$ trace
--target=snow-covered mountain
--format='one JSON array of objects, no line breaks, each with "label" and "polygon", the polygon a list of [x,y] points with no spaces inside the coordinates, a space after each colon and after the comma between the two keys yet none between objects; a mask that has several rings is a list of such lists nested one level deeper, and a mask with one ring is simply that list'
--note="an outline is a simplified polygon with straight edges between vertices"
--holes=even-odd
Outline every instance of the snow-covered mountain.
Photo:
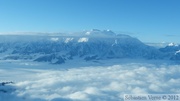
[{"label": "snow-covered mountain", "polygon": [[159,50],[151,46],[146,45],[137,39],[127,35],[117,34],[113,32],[110,30],[103,30],[103,31],[96,29],[94,29],[90,31],[85,31],[80,33],[70,34],[51,34],[37,35],[39,34],[33,35],[1,35],[0,40],[0,49],[1,59],[12,59],[17,60],[22,59],[26,59],[34,61],[43,62],[48,62],[54,64],[59,64],[64,63],[67,61],[75,59],[81,59],[85,61],[95,61],[105,59],[120,58],[118,59],[125,58],[130,58],[159,59],[168,59],[169,57],[166,52],[162,51],[167,49],[161,49]]},{"label": "snow-covered mountain", "polygon": [[159,50],[164,53],[168,54],[168,56],[169,56],[171,60],[180,60],[180,45],[173,43],[168,44],[165,48],[160,48]]}]

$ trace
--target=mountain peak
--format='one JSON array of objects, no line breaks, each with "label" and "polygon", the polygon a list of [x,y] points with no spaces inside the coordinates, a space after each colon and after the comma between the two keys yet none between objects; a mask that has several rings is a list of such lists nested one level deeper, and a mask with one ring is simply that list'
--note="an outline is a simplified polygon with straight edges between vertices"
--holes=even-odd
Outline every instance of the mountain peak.
[{"label": "mountain peak", "polygon": [[179,46],[177,44],[173,43],[169,43],[168,46]]},{"label": "mountain peak", "polygon": [[108,29],[109,30],[101,30],[97,29],[93,29],[84,33],[86,34],[84,35],[97,36],[117,36],[115,35],[117,34],[112,31]]}]

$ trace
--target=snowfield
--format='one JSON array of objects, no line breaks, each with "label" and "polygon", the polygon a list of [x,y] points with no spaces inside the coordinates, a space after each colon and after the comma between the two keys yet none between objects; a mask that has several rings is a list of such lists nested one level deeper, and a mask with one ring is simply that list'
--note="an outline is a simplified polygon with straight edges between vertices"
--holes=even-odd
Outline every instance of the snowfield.
[{"label": "snowfield", "polygon": [[165,94],[163,93],[172,94],[180,94],[180,70],[180,66],[175,63],[166,61],[150,60],[121,60],[107,60],[101,61],[97,63],[91,62],[87,62],[81,63],[77,61],[60,65],[51,65],[53,64],[34,62],[16,60],[18,61],[12,61],[4,60],[0,61],[0,82],[12,82],[14,83],[5,84],[4,86],[0,84],[0,101],[123,101],[124,94]]}]

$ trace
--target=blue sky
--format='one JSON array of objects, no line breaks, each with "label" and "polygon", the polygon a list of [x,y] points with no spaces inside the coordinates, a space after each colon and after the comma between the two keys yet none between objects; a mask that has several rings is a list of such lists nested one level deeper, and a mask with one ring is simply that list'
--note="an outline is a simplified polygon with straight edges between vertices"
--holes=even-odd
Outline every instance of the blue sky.
[{"label": "blue sky", "polygon": [[104,29],[110,29],[118,33],[122,33],[131,35],[138,38],[143,41],[148,42],[176,42],[180,43],[180,26],[180,0],[0,0],[0,33],[9,32],[67,32],[65,31],[72,32],[85,30],[89,30],[95,28],[103,30]]}]

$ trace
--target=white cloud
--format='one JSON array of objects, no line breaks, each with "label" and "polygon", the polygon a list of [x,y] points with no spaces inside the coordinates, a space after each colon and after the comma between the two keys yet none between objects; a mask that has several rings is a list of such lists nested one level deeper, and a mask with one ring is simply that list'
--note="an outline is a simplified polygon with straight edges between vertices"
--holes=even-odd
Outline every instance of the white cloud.
[{"label": "white cloud", "polygon": [[[126,63],[122,64],[109,66],[84,67],[74,68],[69,68],[68,70],[54,69],[50,68],[53,65],[50,65],[49,69],[24,69],[24,71],[19,68],[20,73],[29,75],[31,76],[23,76],[19,77],[24,81],[17,82],[15,83],[17,89],[14,95],[17,95],[18,98],[24,98],[31,101],[31,99],[34,100],[38,99],[45,100],[56,101],[60,100],[65,101],[74,101],[72,100],[79,101],[115,101],[122,100],[123,94],[135,94],[158,93],[180,93],[180,80],[179,76],[180,70],[179,65],[166,65],[162,64],[160,65],[156,65],[152,63]],[[15,75],[10,78],[15,78],[20,75]],[[4,72],[4,69],[0,69],[0,72]],[[18,67],[15,71],[18,72]],[[0,74],[1,79],[3,74]],[[0,98],[2,98],[1,96],[0,94]]]}]

